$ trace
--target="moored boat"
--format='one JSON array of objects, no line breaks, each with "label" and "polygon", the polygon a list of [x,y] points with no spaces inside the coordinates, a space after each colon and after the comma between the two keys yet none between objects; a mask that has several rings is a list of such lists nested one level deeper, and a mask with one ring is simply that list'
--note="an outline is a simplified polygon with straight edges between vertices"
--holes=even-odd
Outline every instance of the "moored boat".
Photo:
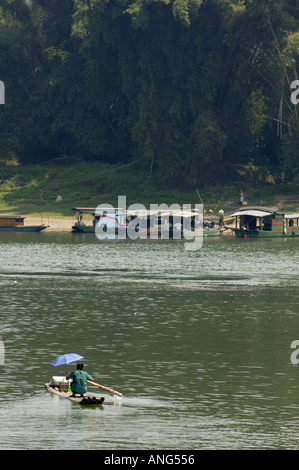
[{"label": "moored boat", "polygon": [[39,232],[46,229],[48,227],[47,226],[43,224],[39,225],[30,225],[26,226],[24,222],[25,218],[26,217],[15,215],[17,216],[5,215],[0,215],[0,231],[5,231],[5,232],[9,231],[20,232]]},{"label": "moored boat", "polygon": [[222,224],[218,215],[209,214],[211,215],[204,215],[201,222],[202,227],[195,227],[195,215],[193,215],[193,222],[191,218],[191,223],[192,226],[191,230],[183,230],[183,235],[185,239],[191,239],[198,234],[202,234],[203,237],[213,237],[221,235],[221,228]]},{"label": "moored boat", "polygon": [[[97,220],[95,217],[95,214],[96,208],[78,208],[76,207],[71,210],[75,212],[76,221],[74,225],[72,227],[72,232],[75,233],[95,233],[95,224]],[[92,221],[93,222],[90,222],[86,221],[86,215],[88,215],[90,214],[94,217]]]},{"label": "moored boat", "polygon": [[202,235],[204,237],[217,237],[221,235],[221,230],[217,228],[212,228],[214,229],[201,229],[187,230],[183,231],[183,235],[185,239],[193,239],[194,237]]},{"label": "moored boat", "polygon": [[285,237],[294,237],[299,236],[299,213],[288,213],[280,212],[277,207],[254,206],[250,207],[242,207],[230,216],[235,218],[235,228],[232,228],[237,238],[262,238]]},{"label": "moored boat", "polygon": [[60,390],[59,386],[55,385],[50,383],[46,383],[45,386],[46,390],[61,397],[62,398],[66,398],[71,401],[78,404],[83,405],[94,405],[98,406],[103,404],[104,400],[103,396],[101,398],[86,396],[82,398],[83,397],[72,397],[72,393],[66,390]]},{"label": "moored boat", "polygon": [[[121,228],[125,235],[127,224],[124,209],[118,208],[78,208],[76,207],[72,209],[75,213],[77,222],[72,227],[72,233],[95,233],[97,232],[109,235],[116,235],[121,232]],[[87,221],[87,215],[93,216],[92,221]]]},{"label": "moored boat", "polygon": [[[81,208],[76,207],[72,209],[75,212],[76,222],[72,227],[72,233],[96,233],[99,239],[111,238],[110,239],[121,237],[119,238],[135,238],[136,231],[136,238],[155,238],[177,239],[184,238],[185,224],[183,219],[189,218],[189,222],[195,226],[195,218],[196,214],[194,211],[162,209],[152,210],[141,209],[131,210],[125,210],[121,208]],[[208,222],[206,222],[205,229],[212,229],[210,217]],[[218,235],[218,230],[213,231]]]}]

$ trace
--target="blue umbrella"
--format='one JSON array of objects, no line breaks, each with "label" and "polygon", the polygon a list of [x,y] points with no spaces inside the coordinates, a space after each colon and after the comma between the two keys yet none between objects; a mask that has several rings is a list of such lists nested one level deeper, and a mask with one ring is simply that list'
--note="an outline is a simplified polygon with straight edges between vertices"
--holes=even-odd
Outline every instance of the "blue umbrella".
[{"label": "blue umbrella", "polygon": [[58,356],[51,364],[51,366],[55,366],[54,367],[66,365],[80,360],[84,358],[83,357],[77,354],[73,353],[68,353],[70,354],[66,354]]}]

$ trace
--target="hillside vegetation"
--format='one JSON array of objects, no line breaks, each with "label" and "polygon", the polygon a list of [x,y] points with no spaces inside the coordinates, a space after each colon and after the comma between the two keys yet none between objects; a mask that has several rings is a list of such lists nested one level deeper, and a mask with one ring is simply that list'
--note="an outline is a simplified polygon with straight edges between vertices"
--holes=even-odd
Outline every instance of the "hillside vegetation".
[{"label": "hillside vegetation", "polygon": [[[113,165],[94,163],[92,164],[62,165],[44,165],[8,166],[0,167],[0,213],[16,213],[33,216],[47,213],[61,217],[72,216],[71,208],[76,207],[93,207],[105,203],[118,207],[118,196],[126,196],[127,206],[136,203],[142,204],[149,209],[151,204],[193,204],[201,203],[198,192],[206,209],[222,208],[228,214],[235,210],[231,203],[238,203],[240,188],[247,192],[250,204],[255,204],[261,201],[271,205],[278,196],[297,193],[297,186],[289,183],[274,182],[271,175],[265,175],[261,169],[250,166],[244,167],[239,167],[239,171],[235,172],[233,184],[222,179],[221,183],[211,180],[202,185],[196,183],[187,187],[178,179],[163,181],[155,171],[149,178],[150,168],[138,167],[130,164],[126,165]],[[54,203],[58,195],[62,195],[62,203]]]},{"label": "hillside vegetation", "polygon": [[[166,181],[179,180],[186,190],[197,184],[209,186],[227,180],[232,167],[249,164],[262,169],[263,174],[279,174],[282,182],[298,181],[299,124],[297,106],[291,103],[291,84],[297,77],[299,50],[299,3],[291,0],[2,0],[0,7],[0,79],[5,83],[5,105],[0,105],[0,162],[15,162],[24,166],[44,163],[70,165],[86,162],[107,165],[119,165],[138,161],[143,172],[157,174],[163,188]],[[52,199],[52,193],[59,191],[58,174],[62,177],[61,166],[56,171],[51,165],[48,178],[49,183],[44,185],[44,199]],[[98,191],[110,194],[114,183],[109,175],[109,191],[99,188],[100,181],[85,182],[87,196]],[[22,192],[14,189],[10,196],[35,199],[32,182],[30,188],[25,185]],[[65,197],[72,192],[74,200],[78,197],[70,168],[69,188]],[[151,197],[152,185],[146,174],[147,197]],[[137,174],[134,192],[141,183]]]}]

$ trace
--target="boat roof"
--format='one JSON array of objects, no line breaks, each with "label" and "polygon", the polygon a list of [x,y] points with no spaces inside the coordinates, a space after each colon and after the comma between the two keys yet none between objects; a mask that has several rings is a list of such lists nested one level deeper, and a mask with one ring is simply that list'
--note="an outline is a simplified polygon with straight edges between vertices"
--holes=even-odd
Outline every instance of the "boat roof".
[{"label": "boat roof", "polygon": [[75,207],[71,210],[74,211],[84,213],[93,213],[103,211],[124,211],[124,209],[122,208],[114,208],[110,207],[104,208],[106,207],[97,208],[99,207],[93,208],[87,208]]},{"label": "boat roof", "polygon": [[289,213],[291,214],[286,213],[285,215],[284,213],[284,218],[289,219],[295,218],[299,218],[299,213]]},{"label": "boat roof", "polygon": [[217,220],[217,221],[219,220],[219,216],[217,215],[211,214],[213,215],[204,215],[203,218],[205,220]]},{"label": "boat roof", "polygon": [[[124,211],[126,215],[142,217],[147,217],[160,214],[160,215],[165,217],[170,216],[174,216],[191,217],[196,215],[198,211],[192,210],[188,210],[184,209],[180,210],[172,210],[166,209],[150,210],[144,209],[128,210],[126,211],[122,208],[113,208],[109,207],[93,208],[73,207],[72,211],[83,213],[90,213],[94,214],[104,211]],[[219,217],[210,215],[204,217],[212,218],[214,217],[217,218]]]},{"label": "boat roof", "polygon": [[247,206],[243,207],[240,207],[236,212],[231,215],[231,217],[245,216],[246,215],[254,217],[263,217],[268,216],[274,213],[278,210],[276,207],[256,206]]},{"label": "boat roof", "polygon": [[[142,217],[149,217],[155,215],[159,215],[162,217],[170,217],[168,216],[177,217],[193,217],[197,215],[201,215],[196,211],[192,210],[181,209],[183,210],[171,210],[167,209],[155,210],[135,209],[137,210],[130,210],[126,211],[127,216],[128,215]],[[213,218],[213,216],[206,216],[209,218]],[[218,219],[220,217],[214,216]]]},{"label": "boat roof", "polygon": [[16,215],[0,215],[0,218],[3,219],[3,218],[6,219],[14,219],[18,218],[19,219],[24,219],[27,217]]}]

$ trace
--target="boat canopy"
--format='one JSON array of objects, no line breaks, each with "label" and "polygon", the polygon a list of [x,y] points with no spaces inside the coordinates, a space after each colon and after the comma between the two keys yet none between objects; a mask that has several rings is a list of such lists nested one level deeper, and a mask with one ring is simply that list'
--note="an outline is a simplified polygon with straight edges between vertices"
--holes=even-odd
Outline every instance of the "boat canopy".
[{"label": "boat canopy", "polygon": [[259,217],[263,217],[268,216],[272,214],[272,212],[259,211],[249,210],[247,211],[238,211],[233,214],[232,213],[232,217],[245,216]]},{"label": "boat canopy", "polygon": [[287,219],[295,219],[299,218],[299,213],[294,213],[292,214],[284,214],[284,218]]},{"label": "boat canopy", "polygon": [[[93,215],[97,212],[98,213],[105,211],[110,211],[123,212],[129,216],[148,217],[156,215],[163,217],[175,216],[177,217],[181,216],[182,217],[193,217],[201,214],[196,210],[191,210],[184,209],[180,210],[160,209],[156,210],[138,209],[126,210],[126,211],[122,208],[113,208],[109,207],[105,208],[101,207],[100,209],[96,208],[88,208],[74,207],[71,211],[82,213],[92,213]],[[215,215],[204,216],[207,217],[212,218],[214,217],[218,219],[219,217]]]},{"label": "boat canopy", "polygon": [[27,217],[16,215],[0,215],[0,218],[3,219],[18,219],[23,220]]},{"label": "boat canopy", "polygon": [[126,214],[132,216],[139,216],[140,218],[144,217],[148,217],[156,215],[160,215],[162,217],[176,216],[177,217],[193,217],[197,214],[195,212],[187,210],[163,210],[165,209],[159,210],[151,210],[141,209],[137,209],[135,210],[130,210],[126,211]]},{"label": "boat canopy", "polygon": [[254,207],[247,207],[241,208],[237,211],[231,215],[231,217],[246,216],[256,217],[259,218],[268,216],[275,213],[277,210],[277,208],[267,207],[261,207],[263,206],[258,207],[252,206]]},{"label": "boat canopy", "polygon": [[95,212],[96,208],[80,208],[74,207],[76,208],[72,208],[72,211],[77,211],[82,213],[84,212],[88,212],[90,213]]},{"label": "boat canopy", "polygon": [[114,211],[112,212],[119,211],[124,211],[124,209],[122,208],[118,208],[106,207],[108,208],[103,207],[97,208],[99,207],[93,208],[80,208],[74,207],[76,208],[72,208],[72,211],[82,213],[92,213],[93,215],[97,212],[98,213],[105,211]]}]

